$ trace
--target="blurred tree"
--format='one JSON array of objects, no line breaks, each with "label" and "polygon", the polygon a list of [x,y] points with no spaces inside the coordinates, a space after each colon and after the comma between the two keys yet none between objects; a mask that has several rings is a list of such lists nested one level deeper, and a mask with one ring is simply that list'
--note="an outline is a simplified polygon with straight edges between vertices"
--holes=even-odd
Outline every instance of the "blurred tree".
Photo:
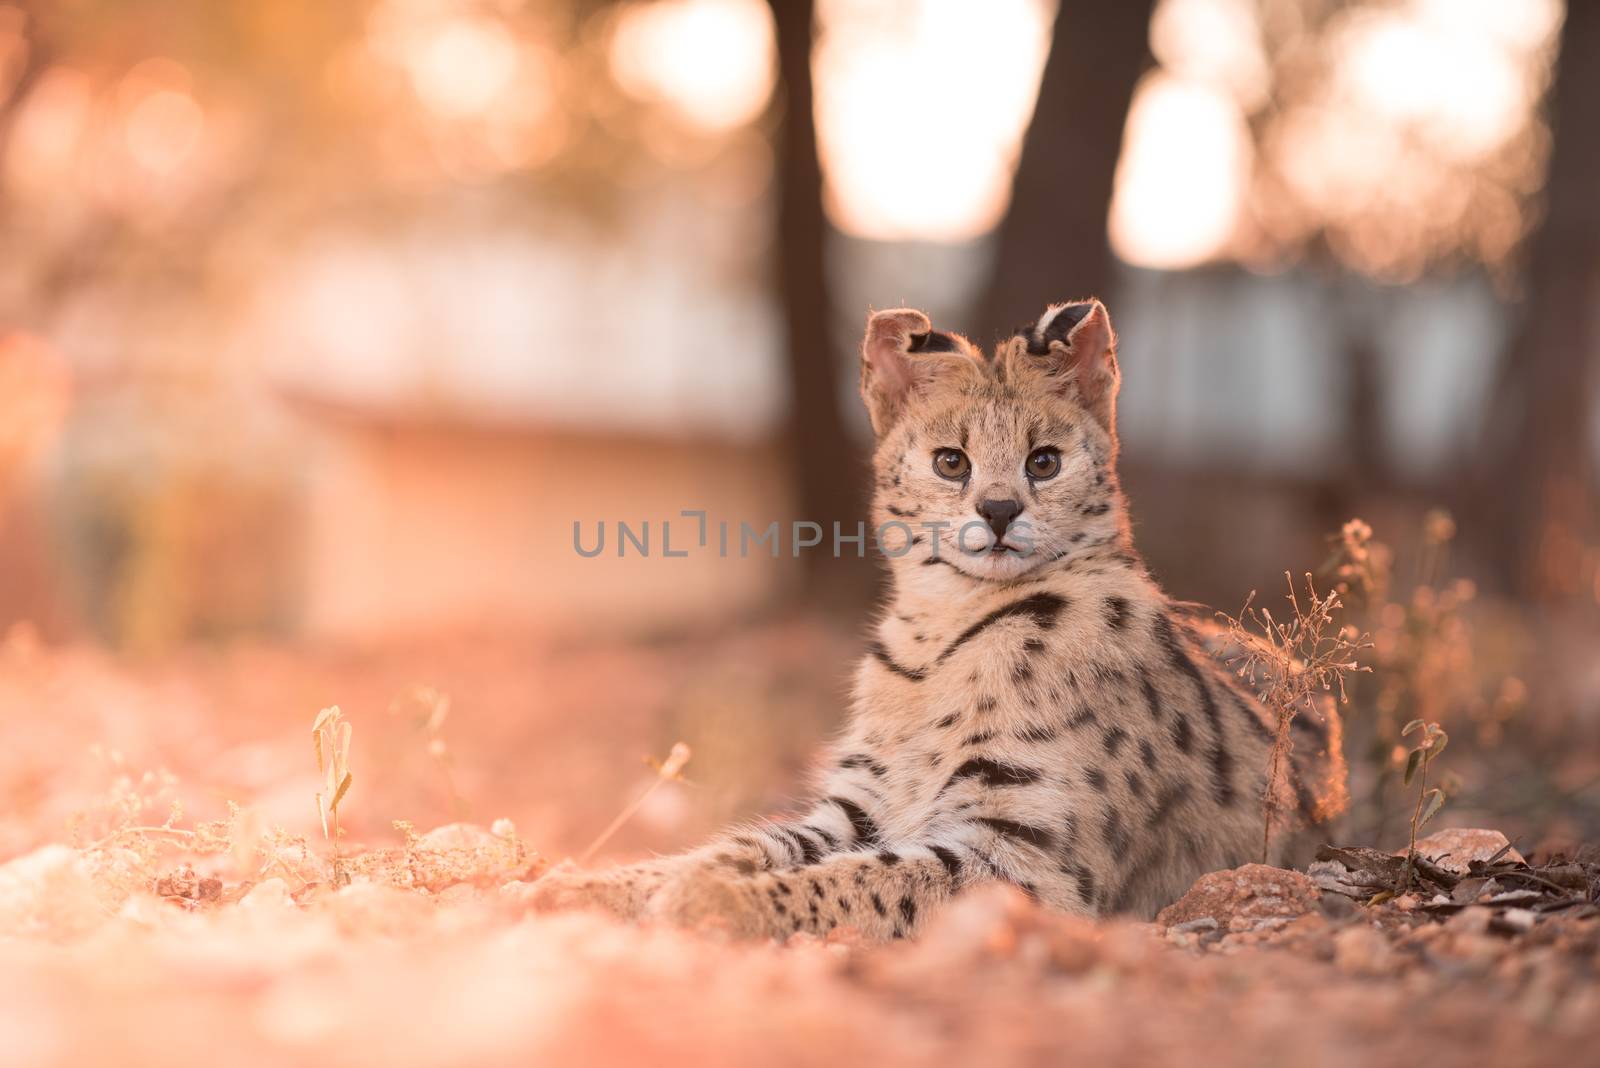
[{"label": "blurred tree", "polygon": [[1594,309],[1600,294],[1600,203],[1595,186],[1600,164],[1600,3],[1572,0],[1560,33],[1556,74],[1548,105],[1553,145],[1545,191],[1543,221],[1529,243],[1521,321],[1493,394],[1475,519],[1495,532],[1500,578],[1514,591],[1535,599],[1564,599],[1583,592],[1584,560],[1595,539],[1596,474],[1594,460],[1595,366],[1600,357],[1600,320]]},{"label": "blurred tree", "polygon": [[1155,0],[1127,0],[1123,3],[1099,5],[1076,19],[1066,2],[1056,16],[1049,54],[1014,179],[1010,208],[999,230],[993,270],[976,318],[978,337],[987,342],[1038,316],[1049,302],[1109,293],[1113,274],[1113,259],[1107,238],[1107,218],[1129,105],[1136,85],[1149,60],[1148,31]]},{"label": "blurred tree", "polygon": [[[832,346],[824,248],[828,225],[823,211],[821,170],[816,140],[811,62],[815,14],[813,0],[769,0],[775,24],[782,115],[775,135],[776,273],[783,316],[791,404],[786,435],[800,518],[821,524],[831,534],[832,522],[851,532],[865,514],[859,449],[844,423],[840,407],[839,359]],[[809,593],[830,599],[839,594],[853,600],[865,595],[858,569],[842,567],[825,552],[806,555]]]}]

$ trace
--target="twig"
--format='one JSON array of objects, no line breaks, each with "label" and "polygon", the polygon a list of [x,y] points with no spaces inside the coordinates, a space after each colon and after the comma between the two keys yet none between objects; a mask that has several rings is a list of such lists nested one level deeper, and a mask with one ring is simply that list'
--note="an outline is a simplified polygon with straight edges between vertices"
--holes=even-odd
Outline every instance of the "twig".
[{"label": "twig", "polygon": [[691,750],[685,743],[679,742],[672,747],[666,760],[658,764],[651,760],[657,771],[657,778],[606,827],[578,858],[580,864],[587,863],[593,856],[637,811],[650,796],[667,780],[681,781],[681,771],[691,757]]}]

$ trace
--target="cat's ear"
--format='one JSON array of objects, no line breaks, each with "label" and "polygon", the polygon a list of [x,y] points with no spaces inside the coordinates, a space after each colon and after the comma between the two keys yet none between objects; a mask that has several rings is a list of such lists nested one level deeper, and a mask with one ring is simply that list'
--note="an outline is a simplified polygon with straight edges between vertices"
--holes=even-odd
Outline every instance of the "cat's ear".
[{"label": "cat's ear", "polygon": [[1115,400],[1120,384],[1120,374],[1116,357],[1116,336],[1105,306],[1097,298],[1085,301],[1050,305],[1037,322],[1019,332],[1031,363],[1045,370],[1053,386],[1062,392],[1073,391],[1086,409],[1109,431],[1114,428]]},{"label": "cat's ear", "polygon": [[960,375],[980,376],[978,351],[963,337],[933,330],[928,316],[914,309],[894,309],[870,314],[862,344],[861,393],[876,433],[882,435],[895,423],[910,402],[939,382]]}]

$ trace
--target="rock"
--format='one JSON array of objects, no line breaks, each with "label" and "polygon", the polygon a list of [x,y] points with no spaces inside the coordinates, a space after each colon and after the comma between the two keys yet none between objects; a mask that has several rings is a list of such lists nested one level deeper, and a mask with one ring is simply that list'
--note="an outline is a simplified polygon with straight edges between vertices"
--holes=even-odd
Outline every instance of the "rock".
[{"label": "rock", "polygon": [[1256,864],[1248,864],[1239,868],[1211,873],[1201,877],[1181,899],[1161,911],[1156,922],[1169,929],[1209,918],[1221,929],[1233,933],[1278,927],[1317,907],[1320,894],[1317,885],[1307,876],[1297,872]]},{"label": "rock", "polygon": [[[1503,850],[1502,861],[1523,862],[1524,858],[1501,832],[1487,829],[1447,829],[1436,832],[1418,840],[1416,848],[1420,855],[1427,858],[1439,867],[1458,875],[1467,875],[1469,863],[1473,861],[1488,862]],[[1397,850],[1395,855],[1403,856],[1406,850]]]},{"label": "rock", "polygon": [[281,878],[268,878],[256,885],[243,896],[239,903],[240,907],[249,910],[256,911],[280,909],[292,904],[287,885]]},{"label": "rock", "polygon": [[71,937],[84,933],[101,923],[107,914],[83,861],[75,850],[61,845],[49,845],[11,860],[0,866],[0,932],[51,938]]}]

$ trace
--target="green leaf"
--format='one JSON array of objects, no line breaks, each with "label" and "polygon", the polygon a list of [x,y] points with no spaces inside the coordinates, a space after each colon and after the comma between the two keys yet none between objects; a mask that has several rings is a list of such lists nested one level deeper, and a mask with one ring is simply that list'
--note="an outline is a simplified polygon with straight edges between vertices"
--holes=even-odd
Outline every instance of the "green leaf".
[{"label": "green leaf", "polygon": [[1408,736],[1415,731],[1425,727],[1424,721],[1420,719],[1414,719],[1405,725],[1401,732],[1402,737]]},{"label": "green leaf", "polygon": [[1435,788],[1430,790],[1426,796],[1428,798],[1417,826],[1419,830],[1430,821],[1433,816],[1439,811],[1446,799],[1442,789]]},{"label": "green leaf", "polygon": [[1408,755],[1403,777],[1403,781],[1405,785],[1409,785],[1412,781],[1420,761],[1422,753],[1422,749],[1412,749]]},{"label": "green leaf", "polygon": [[1449,740],[1448,736],[1443,730],[1439,730],[1429,748],[1429,757],[1430,761],[1443,752]]},{"label": "green leaf", "polygon": [[330,806],[336,809],[340,801],[347,792],[352,783],[352,774],[347,772],[339,785]]}]

